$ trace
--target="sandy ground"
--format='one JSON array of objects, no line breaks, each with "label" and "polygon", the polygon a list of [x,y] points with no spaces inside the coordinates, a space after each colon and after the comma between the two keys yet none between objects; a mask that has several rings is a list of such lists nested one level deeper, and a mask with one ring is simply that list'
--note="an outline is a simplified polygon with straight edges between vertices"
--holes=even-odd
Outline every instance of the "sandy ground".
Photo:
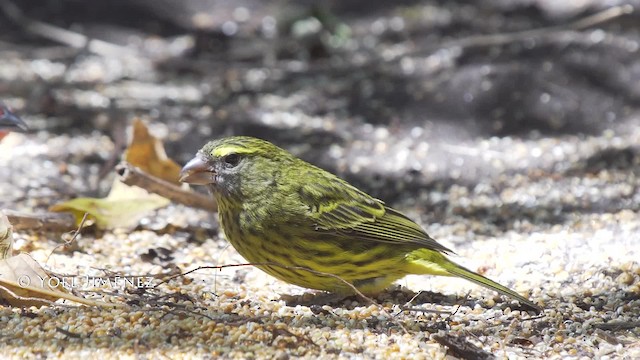
[{"label": "sandy ground", "polygon": [[[458,337],[497,357],[520,358],[534,357],[637,358],[640,354],[637,332],[640,296],[637,237],[640,232],[636,146],[640,133],[634,126],[624,134],[609,132],[601,136],[523,141],[511,139],[489,142],[480,139],[467,145],[519,165],[539,157],[553,157],[553,167],[564,170],[549,173],[543,166],[481,180],[474,188],[454,185],[443,191],[422,191],[425,199],[405,198],[394,205],[422,223],[432,236],[456,250],[460,262],[529,296],[546,309],[539,317],[513,309],[508,301],[462,280],[411,276],[399,282],[398,286],[376,298],[376,306],[354,298],[322,304],[298,305],[318,296],[276,280],[251,267],[202,270],[149,290],[117,280],[96,284],[96,278],[110,271],[120,275],[155,274],[173,269],[185,271],[201,265],[238,264],[245,262],[220,236],[215,215],[174,205],[156,212],[134,231],[87,232],[78,238],[78,250],[70,253],[58,248],[62,239],[55,233],[36,234],[16,232],[16,246],[56,273],[77,277],[73,286],[79,291],[97,290],[109,301],[129,304],[125,309],[106,309],[86,307],[0,308],[4,346],[1,351],[6,357],[80,357],[97,350],[106,358],[141,357],[197,358],[222,356],[231,358],[296,357],[384,358],[391,356],[418,358],[445,358],[448,349],[431,338],[435,334]],[[13,134],[0,145],[0,163],[3,169],[2,198],[16,210],[40,206],[62,195],[59,183],[92,182],[92,166],[76,169],[72,163],[64,174],[60,167],[69,157],[98,152],[108,142],[99,133],[81,138],[42,133],[37,135]],[[608,149],[634,149],[630,163],[576,161]],[[425,209],[427,202],[444,202],[445,220],[431,223]],[[504,142],[518,151],[505,152]],[[159,280],[145,277],[153,285]],[[562,152],[568,147],[576,151]]]}]

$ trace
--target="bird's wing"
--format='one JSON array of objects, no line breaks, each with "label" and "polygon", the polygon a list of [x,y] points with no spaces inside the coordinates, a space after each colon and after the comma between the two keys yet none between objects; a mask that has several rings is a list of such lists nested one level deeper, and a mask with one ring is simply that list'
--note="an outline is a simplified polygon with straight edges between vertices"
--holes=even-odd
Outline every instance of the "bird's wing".
[{"label": "bird's wing", "polygon": [[[353,239],[368,241],[392,243],[403,245],[411,245],[447,253],[452,253],[452,251],[432,239],[419,225],[396,210],[385,206],[383,202],[372,197],[331,174],[323,172],[310,177],[311,181],[299,181],[301,185],[298,192],[301,201],[308,206],[309,216],[314,219],[315,230],[346,235]],[[323,176],[318,178],[318,174]]]}]

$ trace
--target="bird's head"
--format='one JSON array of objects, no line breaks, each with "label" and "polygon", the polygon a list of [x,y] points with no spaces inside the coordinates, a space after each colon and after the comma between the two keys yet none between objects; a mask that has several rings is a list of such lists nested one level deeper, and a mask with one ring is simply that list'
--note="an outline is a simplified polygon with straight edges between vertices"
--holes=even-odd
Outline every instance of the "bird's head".
[{"label": "bird's head", "polygon": [[182,169],[180,176],[180,181],[192,184],[203,185],[210,185],[215,193],[229,196],[248,196],[247,192],[261,192],[274,183],[276,174],[296,160],[290,153],[266,141],[252,137],[238,136],[214,140],[206,144]]}]

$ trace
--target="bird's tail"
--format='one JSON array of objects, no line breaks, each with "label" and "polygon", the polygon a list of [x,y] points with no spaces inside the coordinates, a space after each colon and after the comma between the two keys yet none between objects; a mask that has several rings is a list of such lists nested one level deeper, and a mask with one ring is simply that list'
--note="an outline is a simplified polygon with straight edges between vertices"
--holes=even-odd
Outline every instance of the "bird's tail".
[{"label": "bird's tail", "polygon": [[416,274],[425,274],[451,276],[456,276],[467,280],[489,289],[491,289],[506,296],[510,297],[531,308],[538,312],[542,312],[542,309],[525,297],[506,287],[498,283],[468,269],[451,261],[443,254],[432,250],[420,249],[409,254],[408,259],[411,266],[410,272]]}]

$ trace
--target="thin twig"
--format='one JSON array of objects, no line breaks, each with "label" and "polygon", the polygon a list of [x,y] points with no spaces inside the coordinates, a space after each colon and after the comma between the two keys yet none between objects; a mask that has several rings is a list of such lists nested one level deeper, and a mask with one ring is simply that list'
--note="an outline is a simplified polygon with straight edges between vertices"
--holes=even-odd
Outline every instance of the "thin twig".
[{"label": "thin twig", "polygon": [[346,280],[337,275],[320,271],[318,271],[304,267],[296,266],[291,266],[268,262],[263,263],[250,263],[230,264],[211,266],[199,266],[195,268],[179,274],[173,275],[168,278],[164,279],[154,287],[154,288],[166,283],[176,278],[184,276],[203,269],[213,269],[220,270],[226,268],[253,266],[275,266],[290,270],[300,270],[309,272],[316,275],[331,277],[342,282],[353,290],[356,295],[361,297],[371,303],[371,304],[378,305],[374,300],[366,296],[353,285]]},{"label": "thin twig", "polygon": [[192,207],[198,208],[213,212],[217,211],[217,204],[214,198],[190,191],[186,191],[175,185],[164,180],[151,176],[140,169],[127,162],[121,162],[116,168],[119,180],[128,185],[133,186],[137,186],[166,198],[172,201]]},{"label": "thin twig", "polygon": [[[45,261],[45,265],[48,262],[50,257],[58,248],[66,246],[70,246],[75,243],[76,240],[80,233],[84,227],[89,214],[88,213],[84,213],[83,217],[77,229],[71,231],[73,234],[71,238],[71,239],[66,240],[62,236],[63,243],[56,246],[48,255]],[[76,244],[76,249],[77,247],[77,242]]]}]

